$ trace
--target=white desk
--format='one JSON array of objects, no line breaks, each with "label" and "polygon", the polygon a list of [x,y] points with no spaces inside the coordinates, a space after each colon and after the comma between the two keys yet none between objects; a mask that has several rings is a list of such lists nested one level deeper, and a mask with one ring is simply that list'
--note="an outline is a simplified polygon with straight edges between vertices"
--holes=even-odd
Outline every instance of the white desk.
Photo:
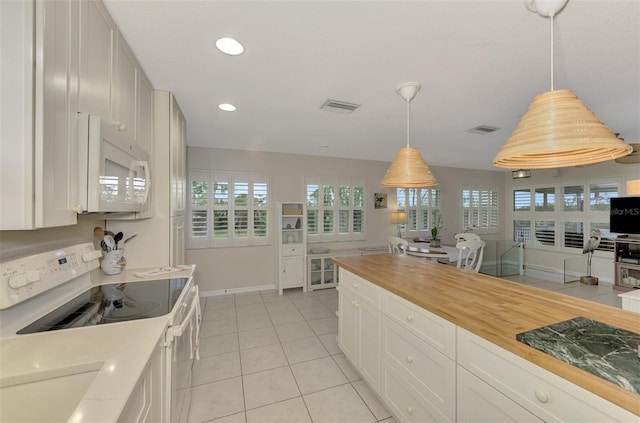
[{"label": "white desk", "polygon": [[429,243],[408,243],[406,254],[408,255],[425,258],[428,258],[434,261],[438,261],[439,259],[446,260],[450,262],[457,262],[459,251],[457,248],[451,246],[431,247],[430,248]]}]

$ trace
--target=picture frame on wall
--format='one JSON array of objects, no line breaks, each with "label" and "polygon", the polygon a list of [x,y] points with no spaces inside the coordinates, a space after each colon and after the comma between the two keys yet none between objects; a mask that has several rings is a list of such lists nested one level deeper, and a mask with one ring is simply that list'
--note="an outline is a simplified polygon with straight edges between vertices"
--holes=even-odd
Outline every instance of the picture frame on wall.
[{"label": "picture frame on wall", "polygon": [[374,208],[377,209],[382,209],[387,208],[387,194],[385,193],[374,193]]}]

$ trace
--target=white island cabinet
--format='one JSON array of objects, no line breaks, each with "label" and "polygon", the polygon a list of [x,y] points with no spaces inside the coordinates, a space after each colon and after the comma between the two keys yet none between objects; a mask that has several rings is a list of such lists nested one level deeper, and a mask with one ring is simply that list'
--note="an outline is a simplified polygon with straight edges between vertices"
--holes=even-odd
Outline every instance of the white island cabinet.
[{"label": "white island cabinet", "polygon": [[342,277],[342,282],[338,288],[339,292],[339,343],[340,347],[350,361],[375,392],[379,394],[380,374],[380,288],[349,272],[343,272]]},{"label": "white island cabinet", "polygon": [[[509,404],[496,409],[501,414],[494,414],[490,410],[496,402],[467,401],[469,388],[467,384],[459,386],[458,408],[460,417],[465,416],[469,418],[464,421],[475,422],[484,422],[483,416],[491,417],[496,421],[509,421],[504,418],[507,409],[511,413],[512,421],[583,422],[639,422],[640,418],[592,393],[551,373],[520,357],[507,351],[468,331],[458,327],[458,365],[482,380],[476,384],[485,386],[488,392],[495,390],[494,398],[501,398],[500,404]],[[513,414],[514,410],[520,412],[517,406],[528,412],[524,414]],[[524,419],[530,412],[531,418]]]},{"label": "white island cabinet", "polygon": [[340,267],[339,306],[339,346],[364,379],[377,394],[399,422],[542,422],[639,422],[638,416],[599,396],[518,356],[407,300]]}]

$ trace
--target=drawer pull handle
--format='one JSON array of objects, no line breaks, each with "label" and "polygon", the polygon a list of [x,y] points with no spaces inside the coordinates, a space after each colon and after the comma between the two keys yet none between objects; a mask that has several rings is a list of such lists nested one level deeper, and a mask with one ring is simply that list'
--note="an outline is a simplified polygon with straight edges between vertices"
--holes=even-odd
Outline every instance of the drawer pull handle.
[{"label": "drawer pull handle", "polygon": [[408,314],[406,317],[406,320],[409,322],[413,321],[414,318],[413,315]]},{"label": "drawer pull handle", "polygon": [[548,394],[543,391],[539,390],[536,389],[534,393],[535,393],[535,397],[542,403],[547,403],[549,400]]},{"label": "drawer pull handle", "polygon": [[407,411],[409,414],[413,414],[413,408],[409,406],[407,407]]},{"label": "drawer pull handle", "polygon": [[414,359],[414,357],[412,356],[407,356],[406,360],[407,360],[408,363],[413,363]]},{"label": "drawer pull handle", "polygon": [[354,289],[357,289],[358,288],[358,284],[356,283],[354,283],[353,286]]},{"label": "drawer pull handle", "polygon": [[354,300],[352,300],[351,303],[354,307],[358,308],[359,306],[359,304]]}]

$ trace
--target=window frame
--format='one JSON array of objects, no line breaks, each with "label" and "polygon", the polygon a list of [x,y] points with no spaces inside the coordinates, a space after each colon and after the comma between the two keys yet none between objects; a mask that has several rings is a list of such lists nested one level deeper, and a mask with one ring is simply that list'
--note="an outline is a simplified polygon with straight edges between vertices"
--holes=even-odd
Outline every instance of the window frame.
[{"label": "window frame", "polygon": [[[608,232],[609,218],[609,209],[596,210],[591,206],[592,192],[592,187],[596,185],[614,185],[617,189],[617,194],[607,196],[608,198],[621,195],[622,181],[620,177],[575,179],[558,182],[554,181],[545,181],[524,185],[513,186],[511,190],[511,207],[512,237],[515,241],[517,234],[513,233],[517,221],[529,221],[529,239],[520,239],[533,248],[574,253],[581,251],[593,228],[597,227],[603,230],[599,251],[612,252],[616,234]],[[549,188],[554,188],[555,201],[554,210],[536,210],[535,199],[536,190],[543,190]],[[546,242],[539,240],[536,235],[536,222],[553,222],[553,239]],[[529,189],[531,206],[529,210],[515,210],[515,191],[521,192]],[[565,210],[567,188],[581,188],[576,209]],[[566,231],[570,227],[583,229],[581,233]],[[582,201],[581,208],[578,202]]]},{"label": "window frame", "polygon": [[[500,230],[500,209],[501,199],[500,190],[495,185],[463,185],[460,190],[460,222],[461,226],[464,231],[470,230],[478,234],[497,234]],[[474,207],[469,199],[470,206],[465,206],[465,191],[478,192],[478,205]],[[489,205],[482,205],[482,192],[488,193],[488,197]],[[485,213],[487,224],[483,226],[481,217]],[[465,213],[468,209],[468,213],[465,219]],[[491,204],[495,199],[495,205]],[[473,217],[475,212],[476,218]]]},{"label": "window frame", "polygon": [[[367,190],[363,180],[356,178],[330,177],[304,177],[304,184],[305,202],[307,210],[307,243],[351,241],[366,240],[366,194]],[[318,187],[317,204],[310,202],[311,195],[310,187]],[[333,204],[326,204],[325,195],[327,188],[331,188],[333,195]],[[323,230],[327,216],[331,216],[331,230],[327,232]],[[345,228],[342,218],[346,213],[348,217],[348,230],[341,232],[341,228]],[[347,204],[344,204],[344,187],[348,187],[347,194]],[[362,229],[359,231],[353,231],[356,226]],[[310,220],[315,217],[316,221],[314,225]],[[317,232],[310,232],[316,227]]]},{"label": "window frame", "polygon": [[[273,224],[271,216],[271,174],[263,173],[216,171],[190,171],[188,175],[188,199],[186,220],[187,228],[187,247],[193,249],[259,246],[272,244],[272,228]],[[194,205],[193,183],[197,181],[206,182],[207,187],[205,205]],[[194,237],[194,212],[206,212],[205,225],[206,235],[202,237]],[[226,215],[226,229],[218,230],[215,223],[216,216]],[[227,185],[225,195],[220,195],[219,186]],[[262,203],[256,201],[256,191],[261,193]],[[242,193],[236,194],[236,188],[243,186]],[[216,232],[227,233],[222,237],[217,237]],[[242,201],[240,196],[246,196],[246,201]],[[246,235],[239,233],[244,228]],[[257,223],[258,216],[261,224]],[[242,222],[237,221],[242,218]]]},{"label": "window frame", "polygon": [[[435,225],[436,216],[441,216],[442,194],[439,187],[432,187],[428,188],[396,188],[396,199],[397,209],[407,212],[408,223],[400,225],[402,232],[411,237],[431,237],[431,230]],[[415,191],[415,205],[411,205],[411,197]],[[412,220],[412,216],[415,216],[415,224]],[[426,205],[424,200],[426,194]],[[424,190],[427,193],[423,194]]]}]

